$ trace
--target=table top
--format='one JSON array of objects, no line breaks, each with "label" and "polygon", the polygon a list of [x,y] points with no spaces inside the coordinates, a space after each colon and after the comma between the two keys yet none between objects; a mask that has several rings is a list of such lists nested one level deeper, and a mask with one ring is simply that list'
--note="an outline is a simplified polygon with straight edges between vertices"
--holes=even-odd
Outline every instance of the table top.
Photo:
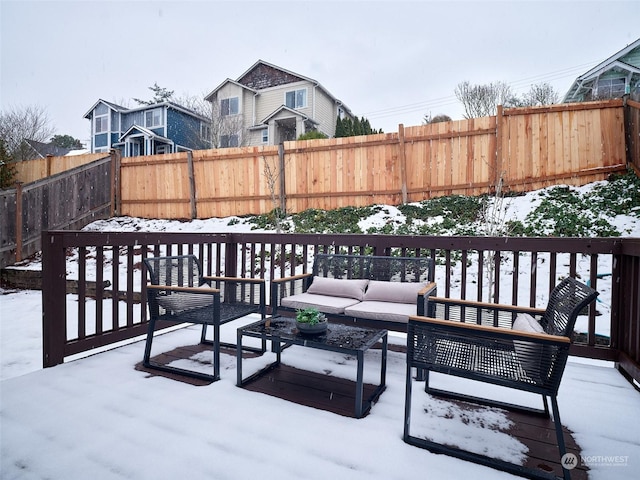
[{"label": "table top", "polygon": [[354,350],[360,350],[364,351],[370,348],[387,334],[387,330],[364,328],[329,322],[326,332],[312,335],[300,333],[296,327],[295,318],[276,316],[247,325],[238,329],[242,334],[270,339],[276,337],[283,341],[299,345],[315,346],[319,348]]}]

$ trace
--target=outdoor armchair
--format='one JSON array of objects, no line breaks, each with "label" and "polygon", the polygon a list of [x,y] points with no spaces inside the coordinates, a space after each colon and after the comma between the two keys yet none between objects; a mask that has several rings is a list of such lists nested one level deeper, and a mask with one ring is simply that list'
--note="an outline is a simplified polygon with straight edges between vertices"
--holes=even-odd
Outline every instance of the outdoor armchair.
[{"label": "outdoor armchair", "polygon": [[[257,312],[263,319],[265,315],[265,283],[264,279],[227,277],[211,277],[203,276],[200,261],[195,255],[178,255],[180,256],[152,257],[144,260],[151,282],[147,287],[147,299],[150,317],[143,362],[146,367],[212,381],[218,380],[220,371],[220,346],[225,344],[220,342],[220,325]],[[151,361],[151,351],[154,334],[158,321],[165,321],[177,324],[186,323],[203,325],[200,337],[200,342],[213,344],[213,375],[193,371],[161,364]],[[213,328],[213,340],[206,339],[208,325]]]},{"label": "outdoor armchair", "polygon": [[[417,380],[425,380],[425,389],[427,393],[454,399],[475,402],[550,416],[547,399],[551,399],[553,418],[560,456],[565,455],[566,451],[557,402],[557,394],[567,360],[575,322],[580,312],[596,298],[598,292],[568,276],[551,291],[546,309],[538,309],[435,297],[429,298],[436,318],[410,317],[408,328],[404,440],[408,443],[439,453],[443,453],[517,474],[535,477],[539,472],[531,472],[523,467],[411,435],[410,430],[412,383],[412,366],[424,373]],[[448,391],[434,389],[429,386],[429,375],[431,371],[489,383],[542,395],[544,408],[540,410]],[[564,478],[570,478],[569,471],[563,467]]]}]

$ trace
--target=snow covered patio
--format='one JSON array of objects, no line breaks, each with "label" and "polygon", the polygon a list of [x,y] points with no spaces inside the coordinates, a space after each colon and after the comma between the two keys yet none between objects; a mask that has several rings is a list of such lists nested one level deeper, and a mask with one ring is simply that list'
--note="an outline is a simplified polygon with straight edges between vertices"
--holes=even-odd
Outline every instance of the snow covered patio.
[{"label": "snow covered patio", "polygon": [[[140,341],[112,350],[6,380],[1,383],[2,478],[105,479],[151,479],[180,477],[226,479],[256,478],[269,479],[406,479],[421,471],[430,478],[515,478],[508,474],[410,446],[402,442],[405,365],[405,355],[390,350],[387,371],[387,388],[366,418],[354,419],[236,387],[235,355],[222,353],[221,381],[199,386],[138,370],[145,344]],[[640,433],[635,423],[640,413],[640,394],[608,363],[570,358],[558,397],[564,425],[574,432],[591,479],[635,478],[640,462]],[[506,431],[510,423],[502,410],[488,409],[476,414],[453,403],[418,395],[414,406],[416,425],[433,438],[463,441],[465,447],[482,451],[488,449],[501,457],[513,460],[526,458],[525,446]],[[282,358],[284,363],[305,370],[352,379],[355,360],[327,352],[292,347]],[[200,328],[190,327],[158,336],[156,343],[159,352],[197,343]],[[189,359],[175,361],[191,368],[210,369],[210,352],[205,351]],[[222,327],[222,341],[233,341],[239,321]],[[434,383],[453,388],[466,387],[450,383],[462,381],[434,375]],[[266,358],[247,358],[244,368],[260,368]],[[402,346],[403,336],[395,333],[390,342]],[[376,375],[376,368],[365,369],[365,378]],[[491,395],[488,386],[473,392]],[[432,414],[416,417],[426,406]],[[371,350],[368,355],[379,355],[379,351]]]},{"label": "snow covered patio", "polygon": [[[205,233],[190,225],[191,233],[113,232],[51,232],[44,244],[43,293],[22,291],[2,297],[2,374],[0,411],[2,473],[9,478],[170,478],[187,474],[194,478],[405,478],[418,472],[433,478],[504,478],[513,476],[411,446],[402,441],[405,385],[405,357],[402,352],[389,351],[386,389],[367,417],[358,420],[236,386],[236,356],[222,354],[221,381],[200,387],[140,370],[144,346],[140,340],[114,349],[116,342],[141,335],[146,331],[146,309],[139,299],[144,296],[146,273],[140,266],[143,257],[194,252],[213,275],[270,278],[307,271],[314,253],[332,249],[363,254],[379,252],[437,256],[436,277],[439,295],[455,298],[479,298],[492,288],[499,302],[543,306],[550,286],[567,274],[588,281],[600,292],[599,302],[579,319],[576,329],[582,336],[563,378],[558,401],[562,420],[581,449],[580,465],[589,467],[589,479],[634,478],[640,462],[640,434],[635,424],[640,413],[640,395],[611,363],[577,356],[615,360],[626,373],[635,372],[638,359],[633,347],[637,333],[637,294],[626,285],[637,288],[639,244],[636,239],[511,239],[360,235]],[[500,410],[476,411],[422,395],[416,387],[411,430],[439,441],[446,440],[517,462],[527,462],[528,451],[515,432],[522,428]],[[291,347],[282,358],[289,368],[354,380],[354,359],[325,352]],[[433,374],[433,386],[538,405],[539,399]],[[153,355],[198,343],[200,329],[190,327],[157,336]],[[206,351],[175,359],[176,364],[210,371],[211,353]],[[243,373],[259,369],[271,354],[243,361]],[[20,368],[23,363],[34,366],[33,358],[23,358],[27,347],[37,352],[36,359],[51,368]],[[224,325],[222,341],[235,342],[237,322]],[[77,281],[78,293],[66,293],[64,279]],[[103,345],[112,350],[82,358],[83,354]],[[365,364],[365,383],[379,372]],[[487,281],[488,264],[501,265]],[[499,263],[482,253],[499,250]],[[393,333],[393,343],[403,345],[403,334]],[[36,323],[24,331],[25,321]]]}]

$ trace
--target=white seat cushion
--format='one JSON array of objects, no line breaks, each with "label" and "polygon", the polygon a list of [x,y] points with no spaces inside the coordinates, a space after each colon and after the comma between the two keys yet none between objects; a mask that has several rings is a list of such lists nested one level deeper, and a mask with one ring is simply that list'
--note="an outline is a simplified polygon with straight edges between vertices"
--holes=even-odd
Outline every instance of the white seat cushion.
[{"label": "white seat cushion", "polygon": [[359,303],[357,299],[334,296],[314,294],[308,292],[283,298],[281,301],[281,305],[288,308],[297,309],[303,309],[311,307],[316,307],[319,311],[330,314],[343,314],[346,307]]},{"label": "white seat cushion", "polygon": [[417,307],[416,303],[400,303],[376,301],[363,301],[353,306],[345,308],[345,314],[349,316],[377,320],[390,321],[400,323],[408,323],[409,316],[417,314]]}]

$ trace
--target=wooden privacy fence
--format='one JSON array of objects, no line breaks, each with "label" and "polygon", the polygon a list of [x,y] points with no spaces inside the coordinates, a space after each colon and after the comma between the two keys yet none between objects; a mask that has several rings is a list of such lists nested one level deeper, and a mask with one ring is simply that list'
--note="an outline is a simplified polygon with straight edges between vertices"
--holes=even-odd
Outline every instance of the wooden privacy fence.
[{"label": "wooden privacy fence", "polygon": [[80,228],[97,219],[108,218],[111,214],[112,158],[102,153],[99,160],[26,184],[17,183],[15,188],[0,191],[0,204],[2,212],[0,219],[0,268],[15,263],[41,250],[41,232],[54,229]]},{"label": "wooden privacy fence", "polygon": [[625,113],[626,146],[628,154],[628,160],[629,164],[635,171],[638,176],[640,176],[640,102],[628,100],[626,104]]},{"label": "wooden privacy fence", "polygon": [[491,192],[500,180],[505,191],[527,191],[559,183],[579,185],[606,178],[609,173],[626,170],[628,161],[625,146],[625,107],[622,100],[605,101],[526,108],[500,109],[495,116],[403,128],[401,124],[397,133],[318,140],[287,142],[280,146],[247,147],[141,157],[122,158],[119,167],[118,214],[147,218],[204,218],[267,213],[277,207],[293,213],[312,208],[325,209],[381,203],[394,205],[451,194],[478,195]]},{"label": "wooden privacy fence", "polygon": [[67,156],[48,156],[45,158],[33,159],[14,163],[17,173],[14,181],[24,184],[34,182],[65,171],[88,164],[105,157],[105,153],[97,153],[95,154],[87,154]]}]

